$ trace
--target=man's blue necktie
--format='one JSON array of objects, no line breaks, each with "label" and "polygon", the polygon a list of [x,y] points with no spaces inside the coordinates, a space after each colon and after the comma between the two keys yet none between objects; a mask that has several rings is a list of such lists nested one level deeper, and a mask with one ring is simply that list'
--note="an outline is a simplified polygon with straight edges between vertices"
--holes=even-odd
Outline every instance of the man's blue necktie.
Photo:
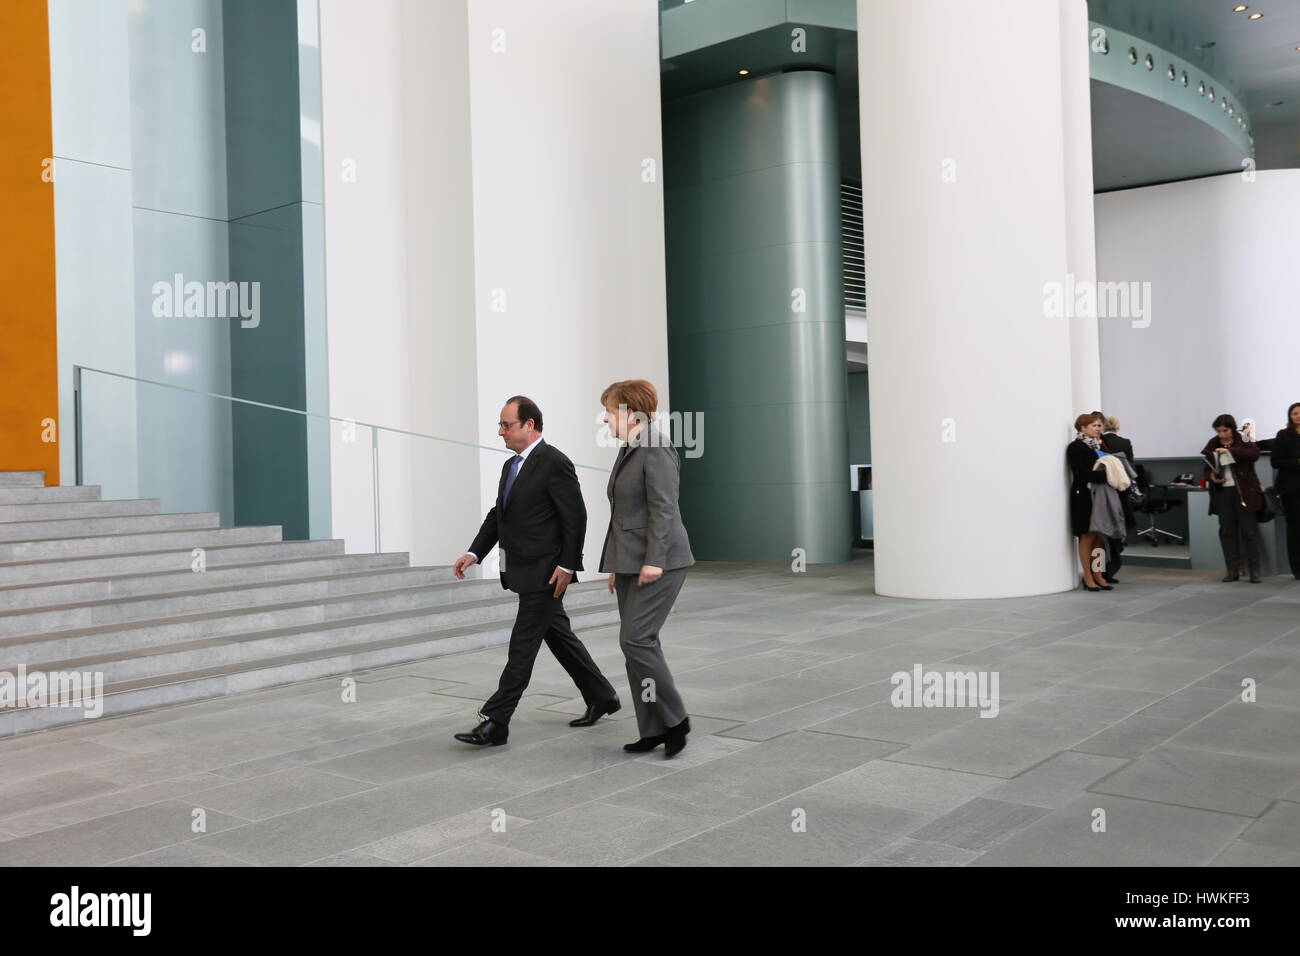
[{"label": "man's blue necktie", "polygon": [[511,464],[511,469],[507,477],[502,496],[503,505],[506,503],[523,461],[522,456],[516,455]]}]

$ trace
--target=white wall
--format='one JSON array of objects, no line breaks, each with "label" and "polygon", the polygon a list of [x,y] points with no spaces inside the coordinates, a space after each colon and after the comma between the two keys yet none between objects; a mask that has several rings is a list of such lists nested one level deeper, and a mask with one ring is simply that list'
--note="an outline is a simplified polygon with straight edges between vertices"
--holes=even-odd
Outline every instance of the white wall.
[{"label": "white wall", "polygon": [[1222,412],[1258,420],[1261,437],[1271,437],[1284,422],[1287,405],[1300,400],[1300,381],[1293,358],[1300,353],[1300,304],[1295,291],[1300,259],[1300,232],[1295,221],[1300,205],[1300,170],[1260,171],[1252,183],[1235,174],[1104,194],[1096,198],[1098,280],[1151,282],[1152,308],[1150,326],[1136,329],[1130,319],[1101,319],[1103,410],[1122,419],[1122,433],[1134,441],[1139,456],[1195,456],[1211,435],[1211,421]]},{"label": "white wall", "polygon": [[[525,0],[381,0],[363,5],[347,0],[321,0],[322,119],[331,414],[457,439],[469,447],[385,437],[381,446],[383,550],[411,550],[417,562],[448,564],[467,547],[494,495],[503,455],[495,424],[507,396],[527,393],[544,409],[546,437],[577,464],[609,468],[615,451],[596,446],[600,391],[615,378],[648,377],[668,393],[661,182],[642,182],[642,160],[660,161],[658,19],[655,0],[601,4],[572,0],[539,4]],[[358,429],[356,445],[343,445],[336,425],[331,452],[334,533],[356,551],[372,547],[369,435]],[[589,512],[586,566],[595,571],[608,517],[604,472],[579,467]],[[493,311],[496,288],[506,289],[506,312]],[[343,160],[355,160],[356,182],[343,180]],[[496,29],[504,30],[505,52],[492,52]]]},{"label": "white wall", "polygon": [[[636,377],[654,381],[667,408],[668,382],[659,81],[658,8],[655,0],[592,3],[588,0],[472,0],[469,20],[474,176],[474,205],[479,434],[493,435],[504,399],[517,392],[533,398],[543,410],[546,437],[577,464],[588,510],[585,569],[596,572],[607,525],[606,473],[582,465],[610,468],[617,451],[597,446],[599,394],[611,381]],[[480,486],[483,509],[494,501],[502,458],[484,454]],[[505,312],[494,311],[493,289],[505,290]],[[642,181],[643,160],[653,160],[656,181]]]},{"label": "white wall", "polygon": [[[363,5],[346,0],[323,0],[320,6],[323,164],[330,415],[472,442],[475,397],[467,64],[464,3],[384,0]],[[380,437],[381,549],[411,551],[414,562],[448,564],[464,549],[477,523],[477,454],[451,445],[387,433]],[[337,424],[331,430],[332,528],[352,552],[374,548],[370,431],[358,427],[351,443]]]}]

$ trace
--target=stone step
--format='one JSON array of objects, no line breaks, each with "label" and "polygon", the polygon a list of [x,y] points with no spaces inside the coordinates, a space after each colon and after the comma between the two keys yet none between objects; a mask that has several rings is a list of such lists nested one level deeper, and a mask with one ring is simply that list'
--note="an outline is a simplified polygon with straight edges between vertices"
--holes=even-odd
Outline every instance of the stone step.
[{"label": "stone step", "polygon": [[124,597],[0,612],[0,638],[22,635],[48,635],[68,630],[89,630],[133,622],[156,621],[225,609],[263,607],[393,589],[420,587],[437,589],[447,602],[500,595],[502,589],[496,581],[455,581],[449,568],[415,567],[402,566],[296,578],[265,583],[219,586],[144,597]]},{"label": "stone step", "polygon": [[0,487],[45,487],[45,471],[0,471]]},{"label": "stone step", "polygon": [[[289,683],[350,674],[399,663],[428,659],[507,643],[513,621],[504,621],[485,626],[466,626],[380,639],[351,645],[310,650],[228,666],[212,667],[110,684],[103,687],[102,716],[114,716],[251,691]],[[43,706],[0,710],[0,737],[44,729],[87,719],[80,708]],[[568,615],[576,632],[616,623],[618,619],[617,608],[598,606],[576,609]]]},{"label": "stone step", "polygon": [[152,514],[83,518],[49,519],[33,521],[14,521],[0,523],[0,542],[14,542],[170,530],[180,530],[200,528],[215,528],[220,526],[220,516],[217,512],[203,513]]},{"label": "stone step", "polygon": [[23,521],[85,517],[96,517],[160,513],[160,499],[130,499],[126,500],[41,501],[28,503],[0,504],[0,522]]},{"label": "stone step", "polygon": [[[191,572],[193,559],[191,547],[184,546],[152,551],[139,551],[125,554],[101,555],[0,564],[0,588],[44,582],[78,580],[96,577],[117,577],[152,572]],[[263,543],[208,547],[205,553],[208,568],[303,557],[344,555],[345,543],[341,540],[317,540],[313,541],[275,541]]]},{"label": "stone step", "polygon": [[242,527],[131,533],[0,543],[0,565],[64,557],[112,556],[177,547],[206,548],[224,545],[274,542],[281,539],[281,526],[248,526]]},{"label": "stone step", "polygon": [[100,486],[41,486],[37,487],[7,486],[0,485],[0,504],[54,503],[69,502],[100,501],[102,490]]},{"label": "stone step", "polygon": [[356,554],[335,554],[222,566],[210,566],[201,574],[192,572],[187,552],[186,567],[180,570],[0,587],[0,607],[5,613],[33,609],[48,609],[62,606],[185,593],[190,591],[217,590],[259,585],[269,582],[326,578],[333,575],[409,567],[408,553]]},{"label": "stone step", "polygon": [[[74,661],[104,672],[106,681],[117,681],[274,654],[287,647],[287,652],[336,641],[375,639],[418,631],[514,618],[518,604],[509,593],[499,590],[497,596],[458,601],[459,588],[472,582],[457,582],[450,588],[413,587],[257,607],[175,616],[168,619],[0,638],[0,670],[15,671],[21,663],[31,670],[67,670]],[[613,600],[598,582],[575,586],[565,603],[578,608]]]}]

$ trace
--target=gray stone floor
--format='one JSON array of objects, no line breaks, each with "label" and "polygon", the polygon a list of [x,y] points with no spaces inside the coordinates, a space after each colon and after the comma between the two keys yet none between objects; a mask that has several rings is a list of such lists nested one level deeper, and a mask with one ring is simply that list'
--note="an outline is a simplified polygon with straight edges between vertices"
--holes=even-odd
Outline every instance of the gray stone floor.
[{"label": "gray stone floor", "polygon": [[[344,704],[337,678],[0,741],[0,865],[748,865],[1300,865],[1300,582],[1277,576],[1260,585],[1218,583],[1218,574],[1127,568],[1116,591],[997,601],[917,602],[873,595],[869,555],[848,564],[814,567],[799,575],[777,566],[697,564],[664,633],[667,655],[692,716],[690,744],[677,759],[621,752],[637,735],[614,627],[581,634],[623,698],[624,710],[590,729],[570,729],[565,721],[583,709],[564,673],[544,649],[506,747],[479,750],[452,741],[496,684],[504,647],[357,674],[357,701]],[[894,708],[889,676],[916,664],[931,670],[989,670],[1000,675],[1001,711],[989,720],[970,708]],[[1240,700],[1245,677],[1257,682],[1257,703]]]}]

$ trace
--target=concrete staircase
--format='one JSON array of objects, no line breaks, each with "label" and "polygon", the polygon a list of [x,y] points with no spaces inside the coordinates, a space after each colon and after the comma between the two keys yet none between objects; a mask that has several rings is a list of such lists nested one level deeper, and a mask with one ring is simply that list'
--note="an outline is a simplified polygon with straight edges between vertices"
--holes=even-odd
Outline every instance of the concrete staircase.
[{"label": "concrete staircase", "polygon": [[[161,514],[158,499],[104,501],[99,487],[45,487],[43,472],[0,472],[0,680],[26,672],[102,674],[104,717],[481,648],[508,641],[517,602],[495,579],[456,581],[448,567],[411,567],[405,553],[347,555],[340,540],[282,541],[279,526],[221,528],[217,513]],[[577,632],[617,621],[617,609],[602,580],[571,585],[564,603]],[[86,719],[82,707],[0,705],[0,738]],[[195,548],[204,549],[206,571],[192,571]]]}]

